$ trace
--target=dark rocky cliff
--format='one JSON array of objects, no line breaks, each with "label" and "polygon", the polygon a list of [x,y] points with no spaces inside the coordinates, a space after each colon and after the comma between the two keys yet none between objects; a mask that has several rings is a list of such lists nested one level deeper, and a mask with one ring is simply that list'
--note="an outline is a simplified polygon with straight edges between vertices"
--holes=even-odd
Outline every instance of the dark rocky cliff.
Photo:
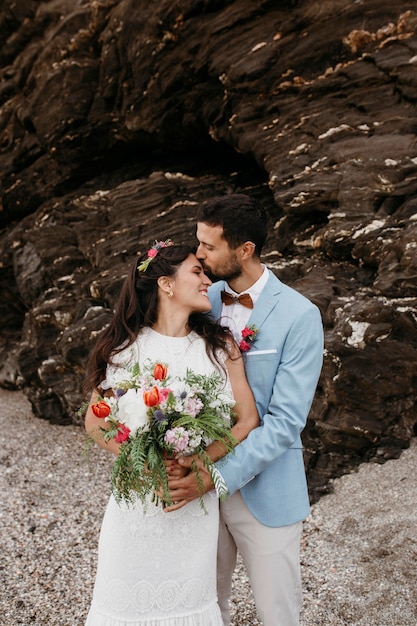
[{"label": "dark rocky cliff", "polygon": [[0,6],[0,322],[0,385],[23,388],[38,416],[63,423],[75,420],[75,409],[82,403],[81,384],[88,351],[98,331],[107,323],[128,262],[156,238],[169,236],[176,241],[193,241],[196,205],[216,193],[242,191],[257,197],[270,211],[271,227],[264,260],[278,276],[319,304],[326,330],[325,364],[304,438],[306,463],[313,500],[328,488],[329,479],[364,461],[397,457],[413,436],[417,421],[417,10],[412,2],[329,0],[320,1],[120,0],[4,0]]}]

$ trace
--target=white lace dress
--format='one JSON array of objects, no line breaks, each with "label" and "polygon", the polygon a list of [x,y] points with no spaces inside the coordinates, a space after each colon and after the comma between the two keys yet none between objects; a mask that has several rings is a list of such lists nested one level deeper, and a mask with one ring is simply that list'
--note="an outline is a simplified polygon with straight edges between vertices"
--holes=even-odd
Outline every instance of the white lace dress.
[{"label": "white lace dress", "polygon": [[[161,507],[149,503],[145,512],[139,500],[134,505],[118,504],[111,495],[103,520],[99,541],[98,564],[92,602],[85,626],[223,626],[216,591],[216,562],[218,527],[218,500],[213,491],[203,497],[208,515],[195,500],[176,512],[164,513]],[[215,368],[205,352],[205,342],[194,333],[180,338],[163,336],[150,329],[145,329],[136,343],[121,354],[118,360],[130,365],[137,360],[142,365],[148,359],[167,363],[171,373],[180,376],[185,375],[187,367],[201,374],[210,374]],[[121,370],[108,367],[106,386],[111,387],[116,383]]]}]

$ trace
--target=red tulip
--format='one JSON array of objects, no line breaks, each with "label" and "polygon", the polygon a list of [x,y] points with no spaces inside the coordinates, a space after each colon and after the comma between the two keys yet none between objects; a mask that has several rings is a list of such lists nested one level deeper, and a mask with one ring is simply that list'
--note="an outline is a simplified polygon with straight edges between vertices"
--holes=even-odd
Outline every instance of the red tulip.
[{"label": "red tulip", "polygon": [[91,407],[92,411],[96,417],[101,418],[105,418],[110,414],[111,410],[110,406],[104,401],[102,400],[96,403],[91,405]]},{"label": "red tulip", "polygon": [[160,402],[160,395],[159,390],[157,386],[153,386],[150,390],[147,390],[143,392],[143,397],[145,405],[149,407],[152,407],[156,405]]},{"label": "red tulip", "polygon": [[167,365],[159,363],[156,363],[154,367],[154,371],[153,375],[155,380],[164,380],[167,376],[168,369]]}]

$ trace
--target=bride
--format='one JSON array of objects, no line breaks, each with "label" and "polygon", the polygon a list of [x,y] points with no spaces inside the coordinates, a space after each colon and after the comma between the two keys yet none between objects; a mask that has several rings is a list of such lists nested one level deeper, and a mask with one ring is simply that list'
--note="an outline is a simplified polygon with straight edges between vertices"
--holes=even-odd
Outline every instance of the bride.
[{"label": "bride", "polygon": [[[235,402],[235,423],[231,431],[235,441],[242,441],[259,423],[254,400],[246,379],[240,351],[226,329],[213,322],[205,314],[211,307],[206,291],[211,283],[191,248],[172,244],[168,241],[155,243],[134,265],[123,286],[113,319],[99,338],[89,360],[87,384],[92,393],[85,419],[86,432],[93,433],[106,423],[94,414],[92,407],[99,395],[112,395],[121,374],[135,363],[142,367],[150,360],[163,362],[174,376],[181,377],[190,369],[197,374],[208,375],[215,371],[223,377],[225,390]],[[111,494],[103,519],[99,542],[97,571],[92,601],[85,626],[219,626],[223,625],[216,593],[216,563],[218,524],[218,500],[215,490],[203,496],[204,509],[198,499],[173,512],[165,512],[162,505],[150,502],[144,507],[138,497],[132,505],[117,501]],[[225,454],[220,442],[214,442],[206,450],[213,462]],[[121,444],[101,438],[96,443],[117,456]],[[183,472],[177,465],[168,471]]]}]

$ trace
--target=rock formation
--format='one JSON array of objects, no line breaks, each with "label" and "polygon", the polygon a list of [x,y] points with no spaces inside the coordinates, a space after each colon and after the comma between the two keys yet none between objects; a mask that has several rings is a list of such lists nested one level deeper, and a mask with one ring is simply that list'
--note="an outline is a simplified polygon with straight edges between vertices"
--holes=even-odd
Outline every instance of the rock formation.
[{"label": "rock formation", "polygon": [[306,464],[313,501],[330,488],[329,480],[365,461],[396,457],[409,443],[417,424],[417,11],[413,2],[392,3],[385,0],[285,0],[281,2],[241,0],[40,0],[4,0],[0,8],[0,275],[1,293],[0,385],[23,389],[38,416],[61,424],[77,420],[76,410],[83,400],[81,388],[86,357],[95,337],[108,321],[129,262],[159,236],[193,242],[196,207],[203,199],[220,193],[245,192],[259,199],[268,209],[271,225],[264,260],[279,277],[312,299],[321,308],[326,332],[325,363],[304,438]]}]

